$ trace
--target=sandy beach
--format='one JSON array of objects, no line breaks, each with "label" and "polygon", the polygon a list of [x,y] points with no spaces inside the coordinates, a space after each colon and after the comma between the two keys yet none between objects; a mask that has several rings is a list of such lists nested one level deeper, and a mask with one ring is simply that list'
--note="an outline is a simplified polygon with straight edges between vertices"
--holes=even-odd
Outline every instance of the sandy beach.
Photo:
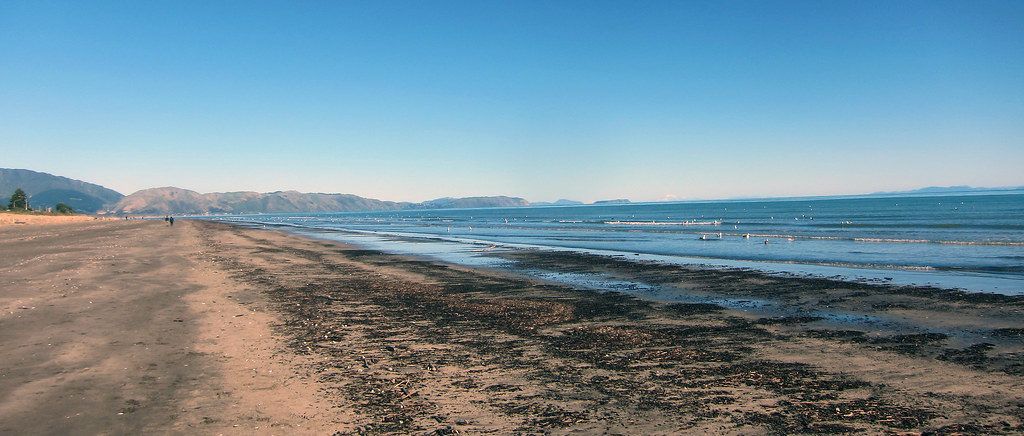
[{"label": "sandy beach", "polygon": [[75,223],[100,220],[109,220],[114,218],[99,217],[90,215],[62,215],[40,214],[0,212],[0,227],[10,226],[33,225],[31,226],[44,225]]},{"label": "sandy beach", "polygon": [[317,391],[316,383],[302,371],[304,359],[287,352],[271,328],[280,322],[276,314],[262,305],[265,300],[258,291],[236,281],[209,261],[209,247],[199,236],[195,225],[168,226],[161,221],[101,221],[75,224],[7,227],[0,230],[5,246],[0,262],[0,343],[5,351],[0,359],[0,434],[137,434],[142,432],[203,433],[332,433],[338,418]]},{"label": "sandy beach", "polygon": [[522,250],[505,255],[513,261],[559,271],[593,272],[678,287],[681,291],[747,298],[771,298],[816,313],[894,314],[941,333],[911,333],[894,324],[846,324],[824,317],[765,316],[705,303],[664,304],[615,293],[599,293],[512,275],[499,270],[473,269],[285,234],[201,221],[179,220],[173,228],[161,221],[91,221],[55,226],[22,225],[1,227],[0,290],[0,434],[73,434],[163,432],[213,434],[304,434],[603,433],[614,434],[729,433],[744,434],[869,432],[1018,433],[1024,430],[1024,298],[769,276],[746,271],[705,270],[630,262],[615,258]]}]

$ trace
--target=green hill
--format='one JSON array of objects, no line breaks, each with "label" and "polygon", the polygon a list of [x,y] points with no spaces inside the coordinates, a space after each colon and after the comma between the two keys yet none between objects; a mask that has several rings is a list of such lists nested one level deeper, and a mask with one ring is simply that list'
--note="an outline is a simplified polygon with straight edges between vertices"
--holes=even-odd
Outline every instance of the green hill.
[{"label": "green hill", "polygon": [[77,211],[91,213],[101,210],[107,205],[115,204],[124,196],[117,192],[99,185],[45,173],[22,169],[12,169],[0,168],[0,199],[5,199],[18,188],[23,189],[29,197],[29,204],[36,209],[41,209],[54,206],[58,203],[64,203],[70,205]]}]

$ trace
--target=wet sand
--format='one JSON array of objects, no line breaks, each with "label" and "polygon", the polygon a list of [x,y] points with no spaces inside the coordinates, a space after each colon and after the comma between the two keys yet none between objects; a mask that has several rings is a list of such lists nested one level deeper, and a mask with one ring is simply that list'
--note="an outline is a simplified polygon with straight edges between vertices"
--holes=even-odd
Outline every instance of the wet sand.
[{"label": "wet sand", "polygon": [[[164,430],[209,433],[571,433],[662,433],[921,432],[1016,433],[1024,431],[1023,298],[959,294],[924,288],[892,288],[817,280],[770,277],[750,272],[703,270],[642,264],[606,257],[524,251],[505,254],[516,262],[557,271],[592,272],[675,287],[687,293],[780,301],[796,311],[772,317],[706,302],[660,303],[620,293],[602,293],[544,282],[495,270],[465,268],[269,231],[182,220],[173,229],[160,222],[117,222],[67,225],[60,229],[0,230],[0,237],[11,242],[0,260],[0,344],[7,350],[0,359],[0,433],[127,432]],[[815,315],[823,309],[879,315],[895,313],[932,333],[886,324],[839,325]]]}]

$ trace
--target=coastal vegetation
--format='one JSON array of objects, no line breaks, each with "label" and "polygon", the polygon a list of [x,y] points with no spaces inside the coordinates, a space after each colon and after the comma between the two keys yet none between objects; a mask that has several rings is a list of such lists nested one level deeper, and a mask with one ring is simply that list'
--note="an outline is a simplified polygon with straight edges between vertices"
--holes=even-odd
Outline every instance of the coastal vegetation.
[{"label": "coastal vegetation", "polygon": [[70,214],[74,213],[74,209],[70,206],[66,204],[62,203],[57,203],[54,208],[54,212],[61,214]]},{"label": "coastal vegetation", "polygon": [[24,169],[18,169],[0,168],[0,193],[7,195],[17,189],[21,189],[25,194],[30,207],[39,210],[54,208],[59,202],[67,205],[80,212],[93,213],[103,210],[104,206],[115,203],[125,196],[120,193],[99,185],[56,175]]},{"label": "coastal vegetation", "polygon": [[36,210],[30,205],[28,196],[23,189],[17,187],[9,198],[6,211],[15,213],[46,214],[70,215],[75,213],[74,208],[67,204],[60,202],[55,205],[51,208],[46,208],[46,210]]},{"label": "coastal vegetation", "polygon": [[20,210],[29,211],[30,209],[28,205],[26,193],[20,188],[17,188],[11,196],[8,205],[8,210]]}]

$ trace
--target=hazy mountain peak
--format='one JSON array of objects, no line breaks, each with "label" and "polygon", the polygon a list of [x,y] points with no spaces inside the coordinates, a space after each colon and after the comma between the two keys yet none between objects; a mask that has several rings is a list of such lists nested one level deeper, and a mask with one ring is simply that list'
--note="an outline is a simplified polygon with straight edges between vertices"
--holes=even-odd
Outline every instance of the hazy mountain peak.
[{"label": "hazy mountain peak", "polygon": [[76,210],[86,212],[94,212],[102,209],[105,205],[115,203],[124,196],[120,193],[99,185],[56,175],[24,169],[14,169],[0,168],[0,198],[7,197],[17,188],[23,189],[29,197],[29,203],[35,208],[40,209],[48,207],[52,207],[58,203],[66,203]]},{"label": "hazy mountain peak", "polygon": [[329,212],[396,210],[407,209],[498,207],[514,207],[530,205],[522,198],[504,196],[455,198],[448,197],[420,203],[403,203],[366,198],[351,194],[305,193],[292,190],[261,193],[247,191],[203,194],[186,189],[174,187],[163,187],[142,190],[125,197],[110,209],[116,213],[139,214],[206,214],[229,213],[239,214],[250,213]]}]

